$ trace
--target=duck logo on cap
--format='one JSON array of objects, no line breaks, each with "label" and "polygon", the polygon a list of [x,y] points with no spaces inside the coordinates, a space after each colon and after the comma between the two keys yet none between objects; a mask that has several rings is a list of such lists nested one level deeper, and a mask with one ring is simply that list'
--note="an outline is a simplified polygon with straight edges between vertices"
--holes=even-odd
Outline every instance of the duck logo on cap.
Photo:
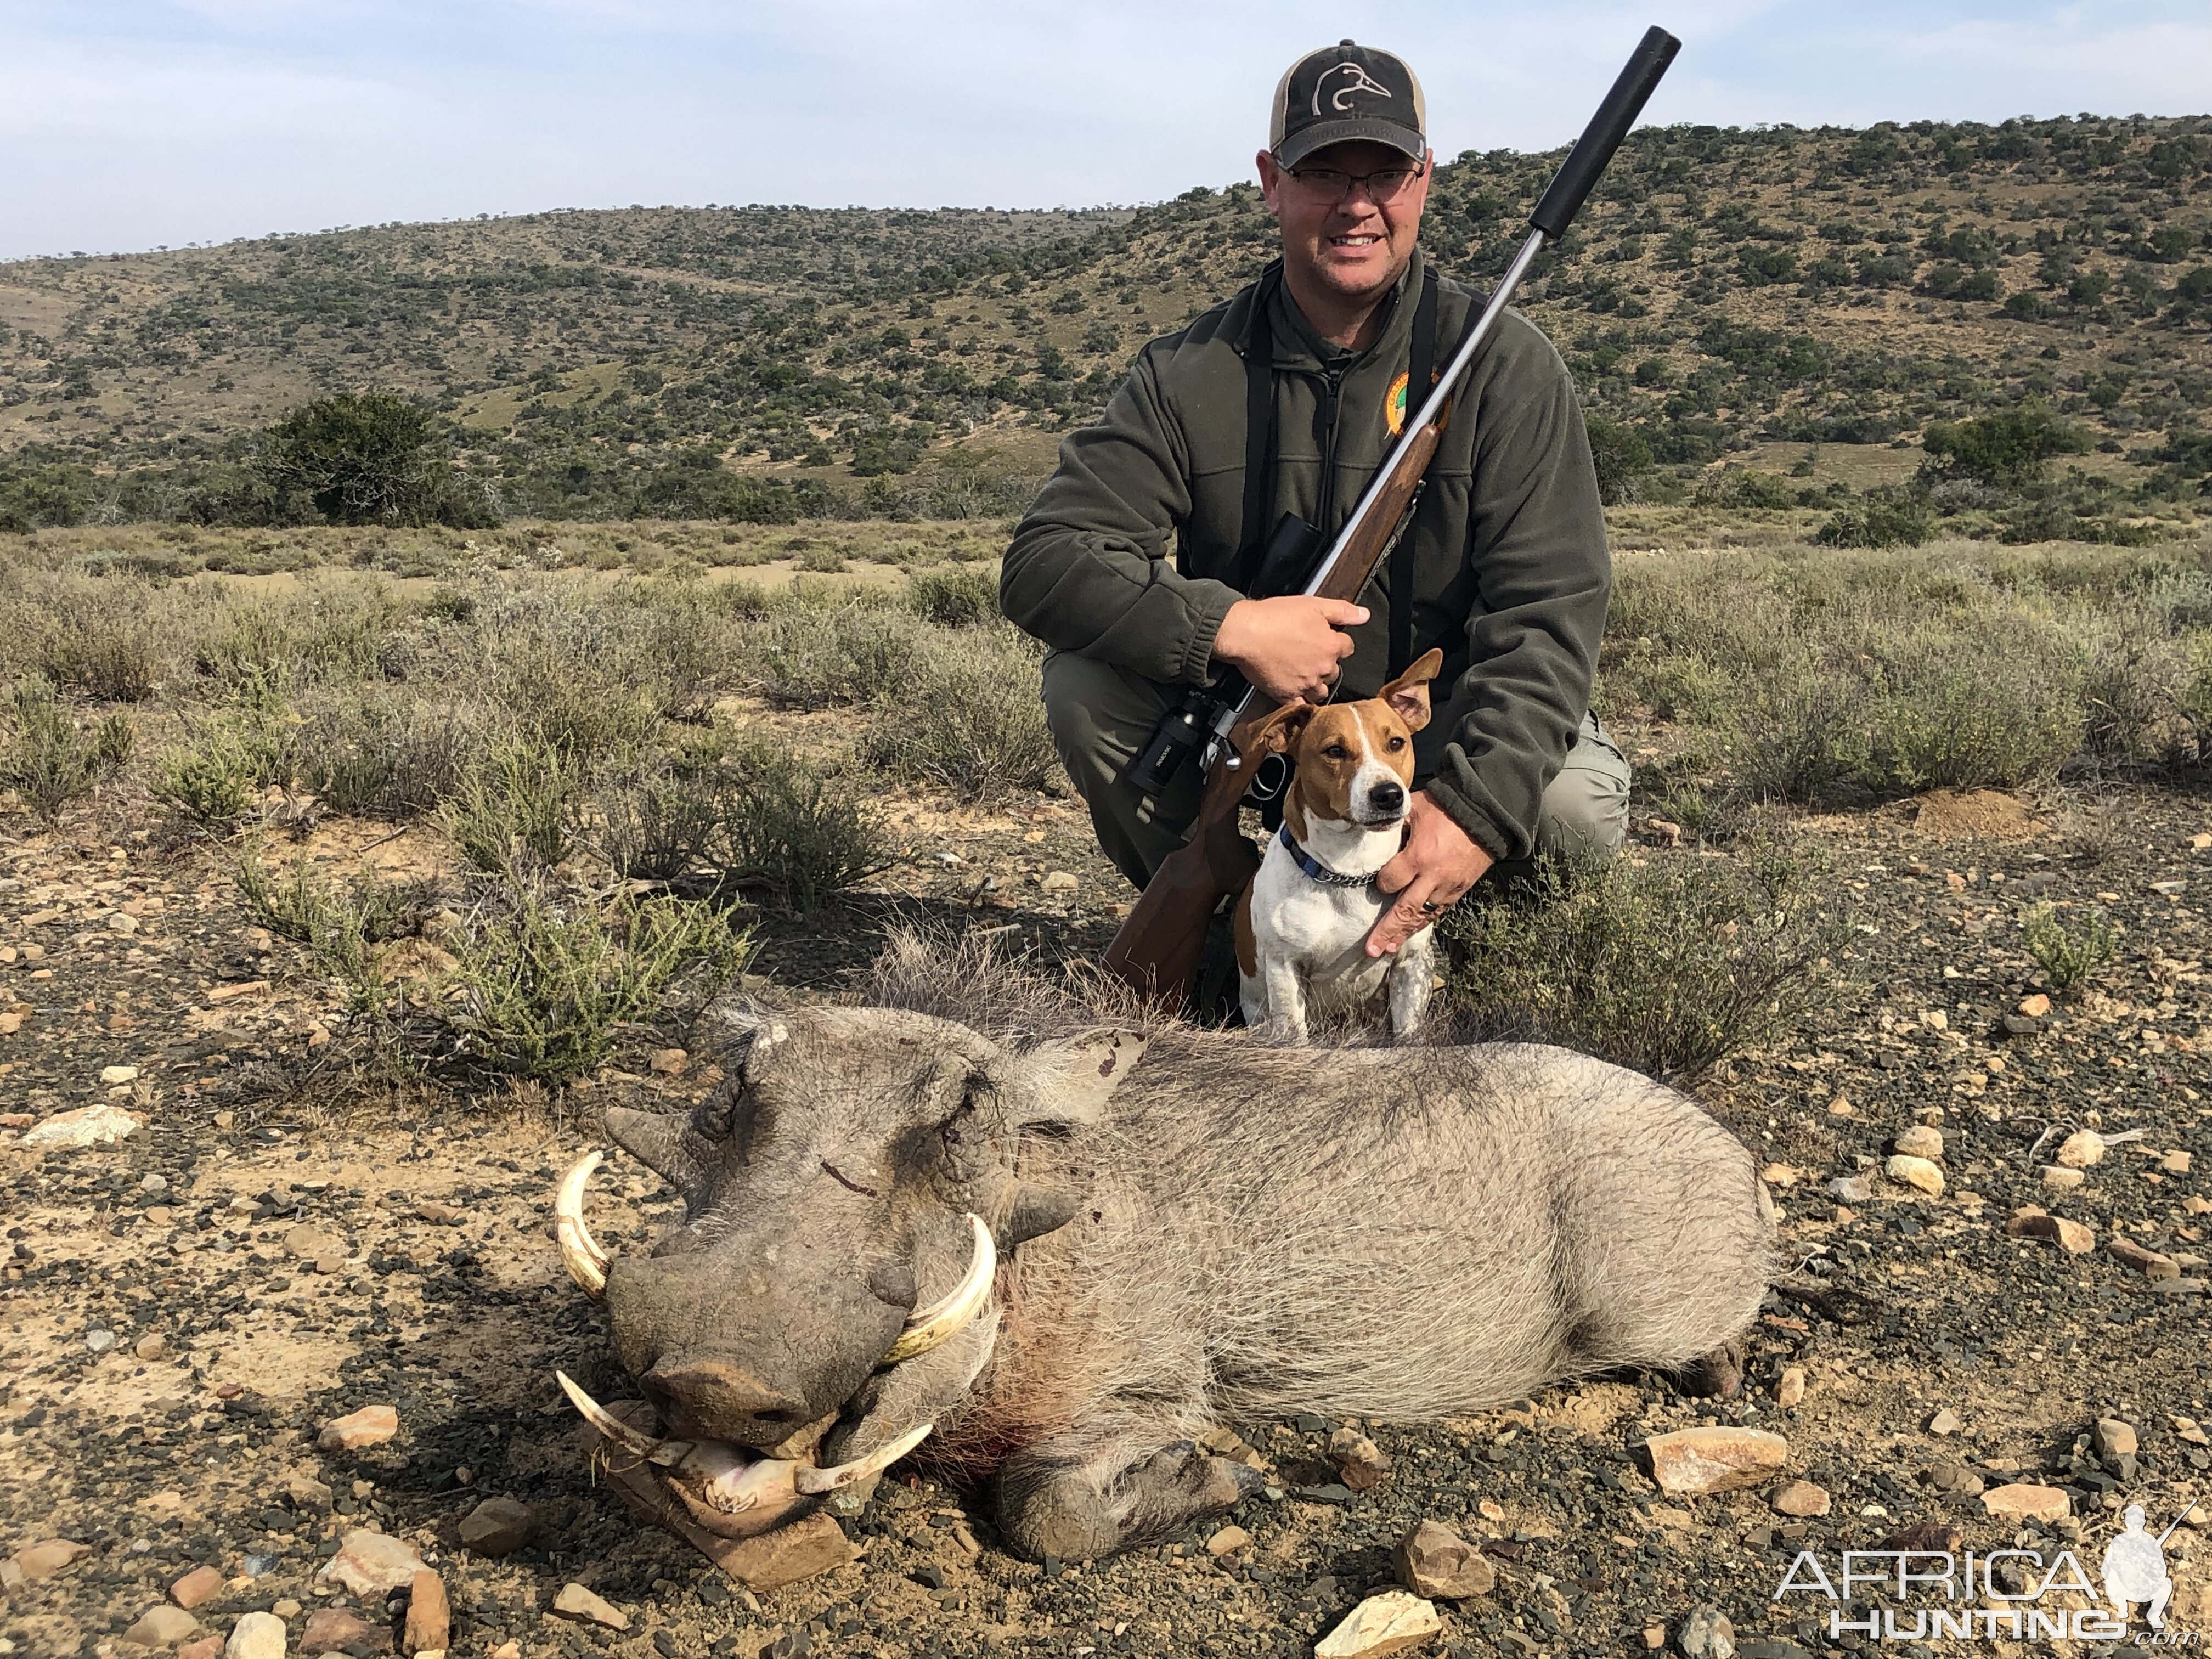
[{"label": "duck logo on cap", "polygon": [[1316,81],[1312,100],[1312,113],[1317,117],[1322,114],[1322,95],[1334,78],[1343,77],[1343,83],[1329,95],[1329,109],[1341,114],[1353,108],[1349,101],[1355,94],[1370,94],[1389,99],[1395,95],[1356,64],[1346,60],[1323,72]]}]

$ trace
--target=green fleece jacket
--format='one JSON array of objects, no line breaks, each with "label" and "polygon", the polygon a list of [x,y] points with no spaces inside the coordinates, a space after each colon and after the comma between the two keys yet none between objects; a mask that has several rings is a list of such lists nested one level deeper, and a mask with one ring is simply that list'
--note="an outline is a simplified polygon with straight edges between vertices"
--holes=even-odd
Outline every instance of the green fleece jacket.
[{"label": "green fleece jacket", "polygon": [[[1050,647],[1110,663],[1163,683],[1206,683],[1220,672],[1211,654],[1222,617],[1241,595],[1231,585],[1243,534],[1247,341],[1255,294],[1271,291],[1279,465],[1261,535],[1292,511],[1333,537],[1388,451],[1387,399],[1406,368],[1424,256],[1417,251],[1401,280],[1384,331],[1365,352],[1342,355],[1319,340],[1280,283],[1258,283],[1143,350],[1099,422],[1071,434],[1004,559],[1000,600],[1007,617]],[[1371,696],[1387,677],[1392,562],[1415,559],[1414,652],[1442,648],[1437,719],[1417,744],[1420,781],[1494,858],[1529,855],[1543,790],[1559,768],[1587,710],[1612,579],[1607,536],[1586,434],[1568,370],[1542,333],[1509,310],[1479,353],[1429,473],[1416,524],[1359,596],[1371,618],[1356,630],[1340,696]],[[1449,278],[1439,282],[1437,366],[1480,307],[1480,296]]]}]

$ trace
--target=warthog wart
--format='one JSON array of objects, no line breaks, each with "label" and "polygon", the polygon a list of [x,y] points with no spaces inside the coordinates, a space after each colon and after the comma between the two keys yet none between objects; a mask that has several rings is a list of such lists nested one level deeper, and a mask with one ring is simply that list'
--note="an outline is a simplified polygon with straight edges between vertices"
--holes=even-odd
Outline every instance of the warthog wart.
[{"label": "warthog wart", "polygon": [[582,1221],[583,1164],[561,1193],[562,1253],[585,1288],[605,1297],[616,1353],[674,1437],[653,1437],[571,1393],[610,1441],[658,1474],[671,1503],[709,1530],[744,1537],[859,1487],[911,1449],[956,1479],[996,1480],[1001,1532],[1022,1553],[1084,1559],[1140,1543],[1255,1491],[1255,1472],[1196,1448],[1209,1426],[1308,1412],[1412,1421],[1481,1410],[1563,1377],[1630,1365],[1680,1370],[1728,1346],[1752,1321],[1773,1269],[1772,1213],[1746,1148],[1685,1095],[1634,1073],[1560,1049],[1528,1044],[1279,1050],[1217,1032],[1084,1024],[1081,1007],[974,948],[947,954],[907,939],[887,953],[871,1006],[721,1009],[723,1085],[689,1117],[610,1109],[611,1137],[681,1191],[689,1218],[645,1256],[605,1256]]}]

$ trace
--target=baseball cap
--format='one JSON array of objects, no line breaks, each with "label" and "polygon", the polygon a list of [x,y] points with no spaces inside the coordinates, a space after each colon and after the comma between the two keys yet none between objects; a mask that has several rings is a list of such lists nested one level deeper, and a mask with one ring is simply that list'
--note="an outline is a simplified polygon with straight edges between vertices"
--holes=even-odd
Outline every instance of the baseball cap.
[{"label": "baseball cap", "polygon": [[1346,141],[1365,140],[1388,144],[1419,161],[1426,152],[1425,100],[1418,80],[1403,60],[1394,54],[1345,40],[1336,46],[1307,53],[1292,64],[1278,83],[1272,106],[1269,147],[1279,165],[1291,168],[1319,149]]}]

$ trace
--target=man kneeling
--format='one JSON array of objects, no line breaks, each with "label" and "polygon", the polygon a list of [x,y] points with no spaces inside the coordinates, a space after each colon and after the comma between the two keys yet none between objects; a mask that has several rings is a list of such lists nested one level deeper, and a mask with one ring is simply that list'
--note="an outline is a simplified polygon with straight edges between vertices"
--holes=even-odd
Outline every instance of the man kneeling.
[{"label": "man kneeling", "polygon": [[1588,440],[1567,368],[1540,331],[1510,311],[1478,356],[1449,421],[1414,520],[1357,604],[1297,596],[1248,599],[1269,532],[1287,512],[1334,535],[1425,391],[1409,388],[1413,363],[1442,364],[1480,307],[1479,295],[1433,271],[1416,242],[1432,172],[1419,85],[1396,56],[1347,42],[1302,58],[1277,86],[1269,147],[1256,156],[1261,186],[1280,231],[1280,258],[1238,295],[1144,349],[1099,423],[1072,434],[1005,557],[1000,601],[1008,617],[1049,646],[1042,689],[1054,742],[1109,857],[1139,887],[1186,836],[1202,790],[1195,765],[1150,799],[1127,780],[1131,763],[1185,689],[1231,670],[1279,702],[1370,696],[1431,647],[1443,652],[1435,718],[1419,735],[1404,847],[1376,878],[1393,900],[1368,940],[1370,956],[1390,954],[1493,868],[1547,852],[1611,856],[1625,838],[1629,768],[1588,708],[1612,571]]}]

